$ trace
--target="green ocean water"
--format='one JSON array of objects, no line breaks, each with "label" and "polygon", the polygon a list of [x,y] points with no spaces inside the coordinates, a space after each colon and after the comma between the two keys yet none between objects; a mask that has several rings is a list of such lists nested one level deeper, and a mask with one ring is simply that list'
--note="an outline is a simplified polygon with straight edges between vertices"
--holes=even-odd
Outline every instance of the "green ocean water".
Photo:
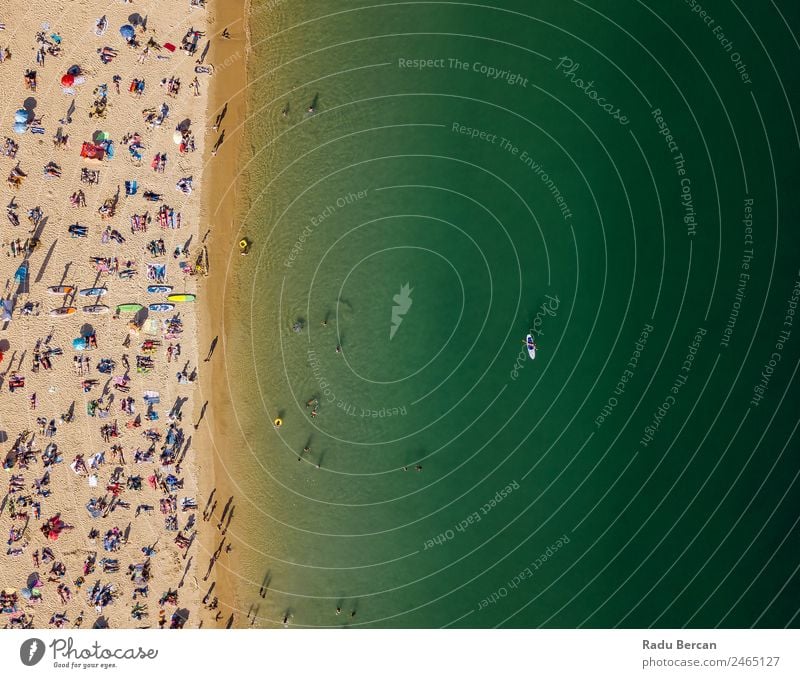
[{"label": "green ocean water", "polygon": [[[504,2],[495,3],[253,2],[248,133],[254,158],[233,181],[248,195],[239,227],[255,244],[248,259],[231,252],[225,298],[234,310],[223,354],[237,415],[224,442],[226,466],[237,487],[233,532],[240,626],[247,608],[258,605],[257,625],[336,626],[411,627],[781,627],[798,625],[798,370],[800,330],[792,313],[798,296],[797,173],[797,6],[782,1],[759,8],[682,3]],[[531,329],[536,336],[537,359],[529,360],[522,341]]]}]

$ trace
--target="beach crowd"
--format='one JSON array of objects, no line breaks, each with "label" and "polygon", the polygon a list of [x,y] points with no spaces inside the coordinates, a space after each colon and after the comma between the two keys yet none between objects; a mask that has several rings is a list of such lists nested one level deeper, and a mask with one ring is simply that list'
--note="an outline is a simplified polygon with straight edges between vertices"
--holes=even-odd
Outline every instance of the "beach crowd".
[{"label": "beach crowd", "polygon": [[[214,129],[205,128],[205,92],[214,70],[207,62],[206,3],[196,0],[126,4],[67,3],[64,13],[50,3],[0,17],[0,170],[8,180],[1,188],[7,216],[0,228],[0,447],[6,487],[0,489],[0,528],[8,539],[0,555],[0,627],[46,628],[155,626],[173,628],[202,624],[194,610],[204,605],[220,618],[217,599],[207,593],[204,599],[194,570],[198,555],[197,482],[192,440],[198,372],[194,305],[198,284],[208,270],[207,229],[201,227],[197,187],[202,173],[206,133],[218,135],[219,115]],[[223,514],[206,505],[203,520],[228,530],[230,501]],[[206,582],[222,550],[232,549],[224,541],[210,558]]]}]

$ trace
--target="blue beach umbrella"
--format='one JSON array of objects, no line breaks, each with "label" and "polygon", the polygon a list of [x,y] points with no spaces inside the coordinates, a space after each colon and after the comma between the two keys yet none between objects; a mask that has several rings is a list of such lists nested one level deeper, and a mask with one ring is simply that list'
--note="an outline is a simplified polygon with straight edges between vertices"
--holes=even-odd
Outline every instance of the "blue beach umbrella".
[{"label": "blue beach umbrella", "polygon": [[27,130],[27,125],[23,122],[16,122],[13,126],[13,131],[18,134],[22,134],[26,132]]},{"label": "blue beach umbrella", "polygon": [[14,117],[15,122],[20,123],[27,123],[28,117],[28,111],[24,109],[20,109],[15,112]]},{"label": "blue beach umbrella", "polygon": [[124,24],[126,25],[121,26],[119,30],[122,37],[127,40],[131,40],[135,35],[135,31],[134,27],[128,24]]}]

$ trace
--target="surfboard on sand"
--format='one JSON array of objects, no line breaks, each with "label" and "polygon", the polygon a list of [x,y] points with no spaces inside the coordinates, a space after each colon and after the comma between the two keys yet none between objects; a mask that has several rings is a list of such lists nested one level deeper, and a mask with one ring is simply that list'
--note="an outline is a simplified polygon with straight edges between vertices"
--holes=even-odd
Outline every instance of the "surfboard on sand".
[{"label": "surfboard on sand", "polygon": [[57,285],[55,286],[48,287],[48,293],[58,295],[66,295],[71,294],[75,291],[74,287],[66,285]]},{"label": "surfboard on sand", "polygon": [[84,296],[103,296],[108,292],[107,288],[101,287],[94,287],[92,288],[87,288],[79,291],[79,295]]},{"label": "surfboard on sand", "polygon": [[157,312],[164,312],[172,310],[175,308],[175,305],[171,303],[155,303],[149,305],[148,308],[150,311]]},{"label": "surfboard on sand", "polygon": [[141,304],[137,303],[125,303],[123,304],[117,305],[116,309],[117,313],[124,312],[137,312],[145,307]]},{"label": "surfboard on sand", "polygon": [[82,307],[82,312],[90,314],[102,314],[106,313],[110,310],[109,306],[100,304],[93,305],[89,305]]},{"label": "surfboard on sand", "polygon": [[196,300],[196,295],[192,294],[170,294],[167,298],[169,302],[192,302]]}]

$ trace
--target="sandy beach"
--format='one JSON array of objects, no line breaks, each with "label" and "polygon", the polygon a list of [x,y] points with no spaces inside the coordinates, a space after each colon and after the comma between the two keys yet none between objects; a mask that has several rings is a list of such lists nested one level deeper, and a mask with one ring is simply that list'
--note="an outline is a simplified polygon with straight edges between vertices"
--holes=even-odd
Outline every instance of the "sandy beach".
[{"label": "sandy beach", "polygon": [[226,535],[233,514],[231,494],[214,479],[213,427],[224,404],[213,399],[216,362],[208,347],[221,330],[214,309],[214,250],[224,246],[235,206],[233,192],[222,202],[214,199],[214,176],[230,175],[238,139],[224,132],[243,118],[247,40],[244,3],[183,2],[69,3],[69,13],[49,1],[0,16],[0,88],[5,94],[1,115],[3,194],[7,215],[0,230],[0,278],[4,283],[0,316],[0,437],[6,480],[0,525],[8,543],[0,554],[1,624],[7,627],[187,627],[232,625],[234,621],[224,578],[217,582],[216,565],[236,553]]},{"label": "sandy beach", "polygon": [[[209,91],[208,111],[211,124],[224,110],[224,125],[228,133],[226,145],[206,166],[202,199],[202,218],[209,226],[210,265],[208,275],[202,280],[203,308],[209,310],[199,318],[199,345],[205,347],[215,344],[220,358],[201,365],[200,396],[212,404],[197,434],[197,443],[204,451],[214,473],[202,473],[199,478],[200,493],[220,508],[235,494],[235,488],[224,467],[223,456],[226,451],[226,425],[230,419],[226,414],[231,407],[224,361],[226,314],[224,301],[226,266],[230,252],[238,249],[239,235],[236,216],[240,203],[236,180],[240,168],[246,161],[247,145],[244,141],[244,126],[247,119],[247,57],[250,47],[247,19],[251,0],[242,0],[217,6],[208,30],[213,33],[228,28],[231,40],[213,40],[209,54],[210,61],[215,64],[217,77]],[[219,626],[242,625],[236,600],[235,583],[231,574],[235,567],[233,560],[237,547],[237,535],[235,529],[228,534],[228,541],[234,548],[233,552],[222,551],[216,565],[214,596],[218,597],[218,610],[223,613],[219,619],[209,618],[207,624]],[[201,521],[200,542],[206,560],[218,548],[221,537],[217,521]]]}]

